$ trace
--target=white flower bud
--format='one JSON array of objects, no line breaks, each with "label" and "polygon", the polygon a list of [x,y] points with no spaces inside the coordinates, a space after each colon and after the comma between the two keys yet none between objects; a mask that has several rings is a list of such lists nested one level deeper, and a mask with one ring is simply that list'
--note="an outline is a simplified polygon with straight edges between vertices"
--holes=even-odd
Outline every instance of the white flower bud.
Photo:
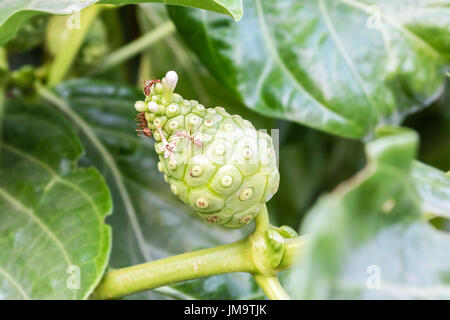
[{"label": "white flower bud", "polygon": [[142,112],[147,111],[147,106],[145,102],[143,101],[136,101],[135,105],[135,109],[139,112]]},{"label": "white flower bud", "polygon": [[178,76],[176,72],[174,71],[168,71],[163,81],[164,81],[164,85],[167,91],[171,93],[173,92],[177,84],[178,80]]}]

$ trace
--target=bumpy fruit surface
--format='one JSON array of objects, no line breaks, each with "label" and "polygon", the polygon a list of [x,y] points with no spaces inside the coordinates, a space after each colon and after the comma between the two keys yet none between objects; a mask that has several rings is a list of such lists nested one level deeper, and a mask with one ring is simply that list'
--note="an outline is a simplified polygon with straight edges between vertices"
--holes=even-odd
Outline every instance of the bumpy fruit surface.
[{"label": "bumpy fruit surface", "polygon": [[135,106],[140,118],[146,125],[145,134],[151,130],[155,139],[155,148],[160,160],[158,167],[165,175],[165,179],[170,185],[172,192],[207,222],[220,224],[232,228],[239,228],[249,223],[260,210],[262,205],[270,199],[278,189],[279,178],[272,138],[265,133],[256,130],[251,123],[237,115],[229,115],[223,107],[206,108],[194,100],[185,100],[179,95],[173,92],[178,78],[175,72],[169,71],[161,82],[152,83],[151,88],[147,88],[145,101],[137,101]]}]

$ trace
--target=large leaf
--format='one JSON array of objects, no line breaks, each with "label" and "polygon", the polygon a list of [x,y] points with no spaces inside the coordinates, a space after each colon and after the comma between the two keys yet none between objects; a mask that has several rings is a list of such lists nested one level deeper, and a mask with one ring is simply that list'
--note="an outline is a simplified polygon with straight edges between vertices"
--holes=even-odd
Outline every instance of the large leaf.
[{"label": "large leaf", "polygon": [[[111,228],[104,223],[105,216],[110,213],[112,206],[109,190],[100,174],[93,168],[77,168],[77,163],[82,151],[78,138],[68,123],[53,111],[43,106],[26,104],[14,101],[7,104],[7,112],[4,118],[2,138],[0,148],[0,299],[82,299],[88,297],[99,281],[107,265],[111,243]],[[78,290],[78,275],[80,281]]]},{"label": "large leaf", "polygon": [[162,3],[170,5],[183,6],[190,7],[199,8],[228,15],[234,19],[234,20],[239,21],[243,14],[242,4],[242,0],[100,0],[99,3],[121,5],[135,3]]},{"label": "large leaf", "polygon": [[290,275],[290,290],[295,298],[319,299],[408,298],[450,298],[450,236],[435,229],[424,221],[421,211],[421,204],[411,176],[412,161],[415,155],[417,146],[417,136],[410,130],[400,130],[395,133],[390,129],[384,131],[381,137],[368,144],[367,149],[369,161],[365,170],[331,194],[324,196],[310,212],[301,231],[310,235],[310,242],[307,251],[301,258]]},{"label": "large leaf", "polygon": [[[186,205],[173,196],[161,173],[157,169],[158,160],[153,145],[153,139],[138,138],[134,132],[136,126],[133,120],[136,115],[133,102],[143,97],[141,92],[125,87],[97,81],[75,80],[60,85],[57,89],[60,95],[69,103],[71,108],[80,118],[87,153],[84,159],[85,164],[95,164],[106,178],[113,194],[114,204],[114,211],[109,221],[113,227],[113,249],[111,259],[111,267],[123,267],[193,250],[230,242],[242,238],[249,230],[227,230],[208,225],[196,218]],[[184,298],[221,299],[257,297],[262,295],[248,274],[229,274],[164,288],[156,291],[172,296]],[[150,299],[156,297],[149,294]]]},{"label": "large leaf", "polygon": [[95,3],[112,4],[120,5],[141,3],[148,2],[156,2],[175,5],[195,7],[210,10],[231,16],[234,20],[239,20],[242,15],[242,7],[241,0],[148,0],[87,0],[83,1],[77,0],[2,0],[0,3],[0,45],[12,38],[22,23],[37,13],[66,14],[72,14],[81,10]]},{"label": "large leaf", "polygon": [[412,174],[414,182],[421,197],[422,211],[427,214],[430,214],[434,216],[440,216],[450,218],[450,175],[446,174],[443,172],[425,164],[419,162],[415,162],[413,167]]},{"label": "large leaf", "polygon": [[209,69],[222,81],[250,108],[269,116],[283,118],[335,134],[355,138],[370,136],[378,124],[398,124],[404,116],[421,108],[437,97],[442,91],[444,75],[450,56],[450,1],[420,0],[399,1],[373,0],[363,2],[356,0],[328,0],[306,1],[287,0],[273,1],[249,0],[244,2],[245,15],[239,23],[232,23],[219,15],[182,8],[169,7],[171,16],[181,34]]}]

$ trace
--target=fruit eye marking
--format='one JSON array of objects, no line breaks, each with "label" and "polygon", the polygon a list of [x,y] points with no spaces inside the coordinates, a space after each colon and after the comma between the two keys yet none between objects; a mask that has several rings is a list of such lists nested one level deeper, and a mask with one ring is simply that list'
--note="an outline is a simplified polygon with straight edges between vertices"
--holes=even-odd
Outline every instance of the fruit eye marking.
[{"label": "fruit eye marking", "polygon": [[228,175],[226,175],[222,177],[221,181],[221,185],[224,187],[228,187],[232,184],[233,180],[232,176]]},{"label": "fruit eye marking", "polygon": [[224,155],[226,150],[224,146],[220,144],[216,146],[214,150],[214,152],[218,155]]},{"label": "fruit eye marking", "polygon": [[206,127],[212,127],[213,123],[213,121],[208,119],[209,120],[205,120],[204,123]]},{"label": "fruit eye marking", "polygon": [[202,167],[198,165],[196,165],[191,169],[190,174],[192,177],[197,177],[201,175],[203,170],[202,171]]},{"label": "fruit eye marking", "polygon": [[176,169],[177,165],[176,161],[170,160],[168,164],[169,169],[174,170]]},{"label": "fruit eye marking", "polygon": [[243,150],[243,153],[244,159],[249,160],[251,158],[252,152],[250,148],[249,147],[245,147]]},{"label": "fruit eye marking", "polygon": [[198,208],[205,209],[209,207],[209,205],[210,205],[208,200],[202,197],[196,200],[196,203],[195,203]]},{"label": "fruit eye marking", "polygon": [[176,104],[172,104],[168,106],[168,110],[170,113],[174,113],[178,111],[178,105]]},{"label": "fruit eye marking", "polygon": [[174,129],[178,128],[178,122],[176,121],[171,121],[169,124],[170,129],[174,130]]},{"label": "fruit eye marking", "polygon": [[226,123],[224,126],[224,130],[230,132],[231,130],[232,132],[234,128],[233,124],[229,123]]},{"label": "fruit eye marking", "polygon": [[194,125],[194,126],[198,124],[199,120],[200,119],[196,117],[192,117],[189,122],[190,122],[190,124]]},{"label": "fruit eye marking", "polygon": [[252,195],[253,193],[253,188],[251,187],[247,187],[240,193],[239,198],[242,201],[248,200]]},{"label": "fruit eye marking", "polygon": [[218,218],[217,216],[213,216],[209,217],[205,220],[210,223],[214,223],[217,222]]},{"label": "fruit eye marking", "polygon": [[205,107],[202,105],[200,104],[195,107],[198,111],[203,112],[201,111],[205,110]]}]

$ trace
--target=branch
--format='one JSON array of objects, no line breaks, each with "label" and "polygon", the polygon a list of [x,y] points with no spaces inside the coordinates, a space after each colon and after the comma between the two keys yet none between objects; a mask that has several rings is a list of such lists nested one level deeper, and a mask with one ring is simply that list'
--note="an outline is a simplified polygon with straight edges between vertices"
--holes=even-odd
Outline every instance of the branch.
[{"label": "branch", "polygon": [[[226,273],[241,272],[253,273],[257,282],[271,299],[284,299],[288,298],[280,286],[276,277],[258,275],[258,271],[250,257],[251,244],[249,238],[245,239],[225,245],[178,255],[146,263],[124,268],[111,270],[104,277],[91,296],[91,299],[112,299],[139,292],[183,281]],[[305,245],[305,236],[291,239],[285,249],[285,255],[277,270],[282,270],[290,268],[295,259],[299,254],[298,250],[302,250]]]},{"label": "branch", "polygon": [[111,299],[154,288],[183,281],[204,277],[226,273],[239,272],[247,272],[252,273],[256,271],[251,260],[249,258],[249,242],[244,239],[233,243],[225,245],[178,255],[130,267],[114,270],[107,273],[95,290],[91,297],[93,299]]},{"label": "branch", "polygon": [[284,290],[275,275],[277,271],[286,269],[292,266],[300,252],[305,246],[305,237],[286,239],[283,258],[277,268],[269,270],[270,274],[262,273],[262,263],[264,257],[255,258],[255,245],[255,241],[260,242],[261,238],[255,236],[261,233],[265,235],[265,230],[270,227],[265,206],[257,216],[254,232],[246,238],[233,243],[207,249],[195,251],[125,268],[112,270],[106,274],[91,296],[91,299],[111,299],[179,282],[226,273],[245,272],[253,274],[257,283],[258,283],[270,299],[290,299]]},{"label": "branch", "polygon": [[291,299],[282,286],[276,276],[269,276],[255,275],[254,277],[257,283],[263,290],[265,292],[269,299],[274,300],[291,300]]}]

